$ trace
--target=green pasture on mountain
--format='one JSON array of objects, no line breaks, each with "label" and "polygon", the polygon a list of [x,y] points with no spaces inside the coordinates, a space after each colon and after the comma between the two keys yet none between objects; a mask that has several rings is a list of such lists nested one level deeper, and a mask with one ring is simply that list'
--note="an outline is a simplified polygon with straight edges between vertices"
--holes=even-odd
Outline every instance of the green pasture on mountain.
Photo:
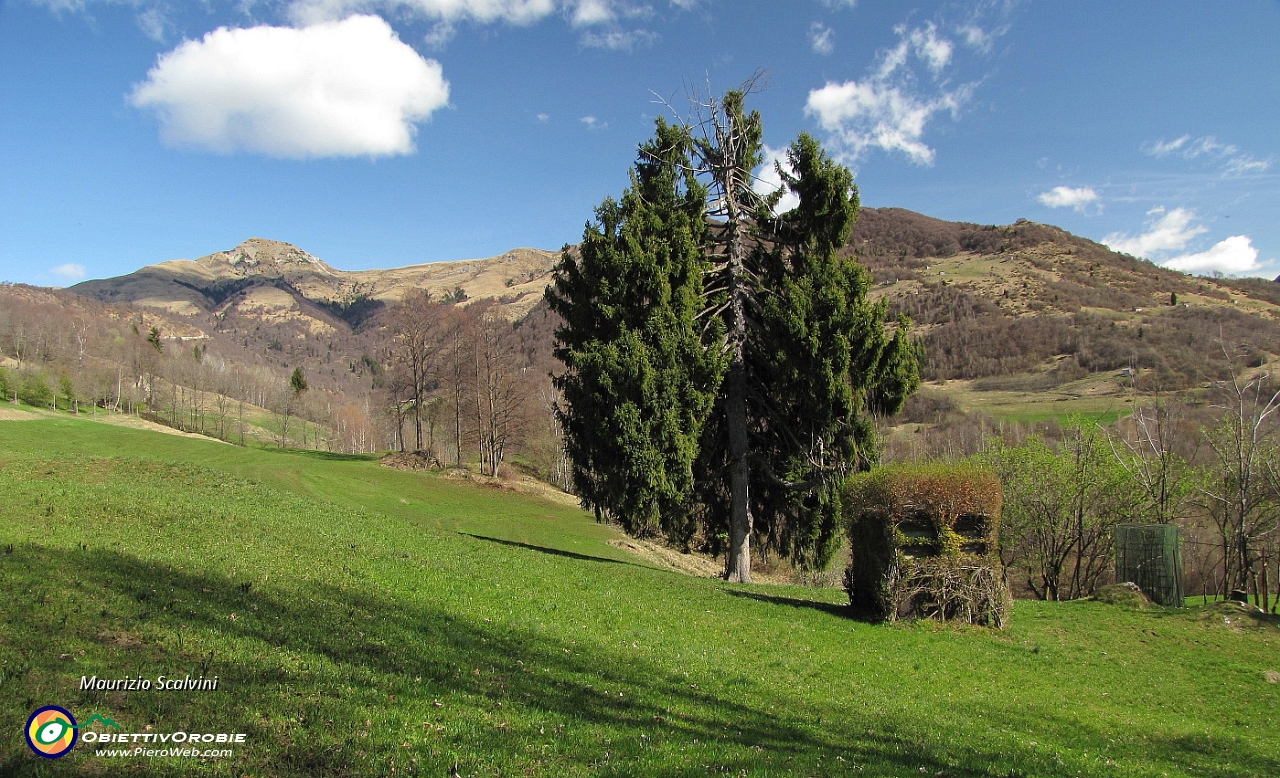
[{"label": "green pasture on mountain", "polygon": [[[849,619],[842,591],[727,583],[655,569],[606,542],[617,534],[572,506],[430,474],[383,469],[372,457],[260,450],[61,418],[0,422],[0,775],[461,776],[1280,776],[1280,624],[1224,605],[1140,609],[1099,602],[1018,602],[1004,631],[924,623],[879,625]],[[228,758],[100,757],[87,741],[56,761],[36,757],[22,737],[28,715],[46,704],[110,718],[125,732],[231,732],[247,736]],[[80,690],[82,677],[160,676],[218,677],[217,690],[184,692]]]}]

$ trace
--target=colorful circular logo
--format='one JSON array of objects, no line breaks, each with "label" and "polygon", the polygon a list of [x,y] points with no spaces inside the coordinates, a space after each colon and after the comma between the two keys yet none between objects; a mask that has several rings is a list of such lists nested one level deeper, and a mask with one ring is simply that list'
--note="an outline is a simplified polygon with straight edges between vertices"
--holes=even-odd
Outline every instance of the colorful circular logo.
[{"label": "colorful circular logo", "polygon": [[45,706],[34,711],[28,720],[25,730],[26,740],[31,749],[40,756],[51,759],[61,757],[71,750],[77,739],[76,721],[70,712],[58,706]]}]

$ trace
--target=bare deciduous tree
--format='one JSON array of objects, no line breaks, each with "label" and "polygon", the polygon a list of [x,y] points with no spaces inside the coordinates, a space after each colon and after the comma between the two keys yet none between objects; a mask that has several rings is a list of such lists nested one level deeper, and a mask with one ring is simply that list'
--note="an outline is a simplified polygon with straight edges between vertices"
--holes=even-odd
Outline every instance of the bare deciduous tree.
[{"label": "bare deciduous tree", "polygon": [[[1250,375],[1235,375],[1218,383],[1220,401],[1214,405],[1222,413],[1216,424],[1204,430],[1205,442],[1213,452],[1212,461],[1198,489],[1203,504],[1218,530],[1223,556],[1223,588],[1247,590],[1253,579],[1265,544],[1276,535],[1280,522],[1280,502],[1276,474],[1280,467],[1280,450],[1275,435],[1280,427],[1280,389],[1276,388],[1269,372],[1260,371]],[[1232,355],[1224,343],[1222,351],[1230,363]]]}]

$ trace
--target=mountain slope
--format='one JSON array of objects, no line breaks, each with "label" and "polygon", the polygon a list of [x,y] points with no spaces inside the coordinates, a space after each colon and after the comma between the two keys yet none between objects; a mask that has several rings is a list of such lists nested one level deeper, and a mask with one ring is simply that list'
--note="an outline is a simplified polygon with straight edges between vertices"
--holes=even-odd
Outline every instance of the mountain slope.
[{"label": "mountain slope", "polygon": [[[926,348],[925,378],[932,381],[985,379],[1014,374],[1032,374],[1031,384],[1043,389],[1102,371],[1129,369],[1155,389],[1185,389],[1220,375],[1205,356],[1221,352],[1218,341],[1247,348],[1246,361],[1261,364],[1273,359],[1280,339],[1280,284],[1261,280],[1192,277],[1120,253],[1052,226],[1023,221],[1004,226],[948,222],[897,208],[863,209],[845,250],[868,268],[874,281],[873,296],[885,299],[891,310],[910,315]],[[417,265],[386,270],[340,271],[290,244],[254,238],[234,248],[196,259],[163,262],[117,278],[84,282],[70,289],[78,294],[184,315],[185,320],[227,333],[240,333],[246,347],[303,348],[308,339],[325,338],[334,359],[360,360],[336,343],[411,289],[424,289],[441,299],[497,301],[514,321],[536,308],[557,256],[552,252],[518,248],[494,258]]]},{"label": "mountain slope", "polygon": [[931,380],[974,379],[1056,369],[1058,383],[1096,372],[1129,368],[1148,377],[1154,388],[1181,389],[1215,376],[1209,361],[1220,339],[1233,348],[1246,345],[1252,362],[1273,359],[1280,339],[1280,284],[1253,279],[1213,279],[1187,276],[1117,252],[1054,227],[1025,221],[1002,227],[945,222],[898,209],[864,209],[848,248],[870,270],[876,283],[873,295],[885,298],[891,309],[910,315],[926,347],[925,377]]}]

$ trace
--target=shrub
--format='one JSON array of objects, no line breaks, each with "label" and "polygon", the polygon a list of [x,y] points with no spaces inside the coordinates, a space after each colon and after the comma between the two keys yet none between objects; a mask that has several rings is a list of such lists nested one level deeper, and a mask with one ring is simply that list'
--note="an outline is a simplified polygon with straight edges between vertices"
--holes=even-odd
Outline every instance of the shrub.
[{"label": "shrub", "polygon": [[915,466],[891,466],[851,478],[847,486],[845,519],[851,544],[851,560],[844,579],[852,608],[873,618],[893,620],[920,617],[1002,627],[1007,623],[1011,600],[997,553],[1001,493],[998,479],[992,471],[969,464],[934,464]]},{"label": "shrub", "polygon": [[18,394],[20,400],[29,405],[37,407],[48,407],[53,403],[54,397],[52,389],[48,385],[45,373],[38,371],[33,371],[26,374],[19,385]]},{"label": "shrub", "polygon": [[961,413],[961,409],[952,397],[947,395],[922,389],[908,398],[904,404],[899,420],[908,423],[933,424],[941,424],[949,415]]}]

